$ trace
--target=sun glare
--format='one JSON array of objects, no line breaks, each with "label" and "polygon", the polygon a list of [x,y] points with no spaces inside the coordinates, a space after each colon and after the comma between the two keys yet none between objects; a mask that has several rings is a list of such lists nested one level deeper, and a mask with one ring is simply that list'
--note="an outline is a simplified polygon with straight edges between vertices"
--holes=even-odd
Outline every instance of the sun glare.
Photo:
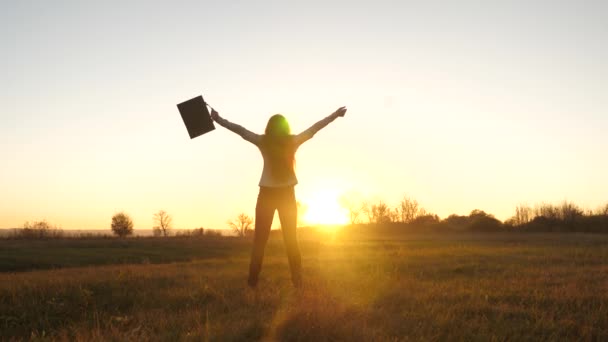
[{"label": "sun glare", "polygon": [[339,203],[339,195],[337,192],[329,190],[323,190],[315,193],[303,201],[306,209],[303,218],[306,223],[311,224],[327,225],[346,224],[348,220],[346,211]]}]

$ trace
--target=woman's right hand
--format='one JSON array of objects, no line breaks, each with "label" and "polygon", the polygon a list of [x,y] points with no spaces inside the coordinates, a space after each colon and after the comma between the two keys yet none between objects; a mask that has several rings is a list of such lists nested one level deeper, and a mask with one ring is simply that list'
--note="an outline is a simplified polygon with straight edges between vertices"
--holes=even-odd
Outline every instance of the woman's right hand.
[{"label": "woman's right hand", "polygon": [[343,106],[336,110],[333,114],[334,115],[342,117],[344,117],[345,114],[347,110],[345,106]]},{"label": "woman's right hand", "polygon": [[210,114],[211,118],[215,121],[217,121],[219,117],[219,116],[218,112],[213,109],[212,110]]}]

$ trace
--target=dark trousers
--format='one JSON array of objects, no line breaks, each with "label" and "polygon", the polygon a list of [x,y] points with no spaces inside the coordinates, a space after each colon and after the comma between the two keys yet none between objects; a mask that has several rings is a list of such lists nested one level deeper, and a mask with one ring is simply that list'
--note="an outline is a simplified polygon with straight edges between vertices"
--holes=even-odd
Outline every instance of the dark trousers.
[{"label": "dark trousers", "polygon": [[275,210],[278,211],[283,237],[291,272],[292,280],[295,286],[300,286],[301,282],[301,258],[296,238],[297,210],[294,187],[270,188],[272,187],[260,187],[259,195],[257,199],[256,210],[254,239],[249,274],[249,286],[256,286],[261,269],[265,246],[267,242],[270,232]]}]

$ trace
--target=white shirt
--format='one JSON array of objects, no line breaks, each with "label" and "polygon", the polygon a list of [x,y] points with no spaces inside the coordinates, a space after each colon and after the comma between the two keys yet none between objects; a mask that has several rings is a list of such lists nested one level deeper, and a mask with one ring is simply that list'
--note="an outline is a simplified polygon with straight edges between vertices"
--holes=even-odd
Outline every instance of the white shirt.
[{"label": "white shirt", "polygon": [[[287,178],[279,180],[272,176],[270,169],[270,156],[261,143],[264,135],[260,135],[252,132],[237,124],[232,123],[218,116],[217,123],[239,135],[245,140],[250,142],[258,147],[264,160],[264,165],[259,184],[260,187],[284,187],[295,186],[298,182],[293,166],[290,170],[290,173]],[[294,147],[296,151],[300,145],[310,139],[321,129],[337,118],[337,115],[334,113],[316,123],[306,130],[297,135],[290,135]]]}]

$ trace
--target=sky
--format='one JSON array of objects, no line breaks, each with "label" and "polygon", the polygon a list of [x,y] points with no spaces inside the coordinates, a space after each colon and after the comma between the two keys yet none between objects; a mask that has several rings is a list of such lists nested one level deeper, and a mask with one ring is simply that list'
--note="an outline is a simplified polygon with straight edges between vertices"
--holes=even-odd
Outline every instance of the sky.
[{"label": "sky", "polygon": [[573,202],[591,210],[608,203],[608,43],[608,1],[368,1],[3,1],[0,5],[0,159],[0,228],[20,227],[26,221],[46,220],[65,229],[108,229],[113,214],[122,210],[132,216],[136,230],[153,227],[153,214],[162,209],[171,214],[175,228],[227,228],[226,221],[243,212],[253,217],[263,159],[255,147],[222,127],[191,141],[175,105],[200,94],[225,118],[261,134],[270,115],[282,112],[297,134],[343,105],[349,111],[301,147],[297,155],[297,199],[309,208],[311,224],[345,215],[337,200],[344,195],[372,202],[381,200],[394,207],[404,195],[417,200],[426,210],[442,217],[481,209],[503,220],[513,215],[518,204]]}]

